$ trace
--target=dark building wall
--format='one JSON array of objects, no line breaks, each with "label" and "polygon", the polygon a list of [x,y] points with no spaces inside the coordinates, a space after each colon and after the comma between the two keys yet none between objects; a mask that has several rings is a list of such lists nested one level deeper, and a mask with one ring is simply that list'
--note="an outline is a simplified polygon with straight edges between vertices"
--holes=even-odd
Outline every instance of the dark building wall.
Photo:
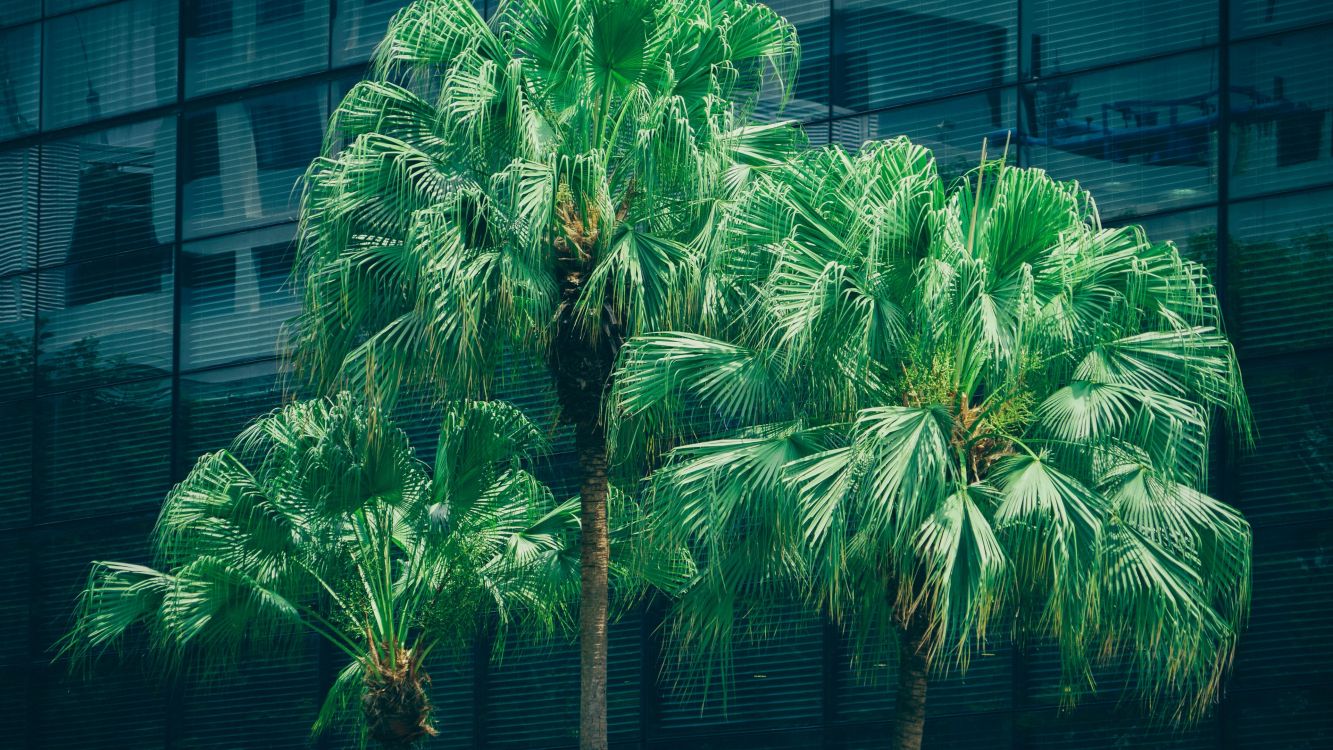
[{"label": "dark building wall", "polygon": [[[399,0],[44,0],[0,0],[0,569],[0,746],[19,748],[284,748],[301,746],[336,661],[313,642],[305,655],[251,660],[238,671],[167,683],[146,675],[134,661],[103,663],[90,682],[47,664],[91,559],[141,560],[160,497],[201,452],[222,446],[244,422],[280,401],[278,330],[297,304],[287,280],[295,207],[294,182],[316,151],[330,106],[357,77]],[[1220,452],[1212,491],[1244,510],[1255,526],[1254,610],[1227,698],[1201,726],[1179,731],[1149,726],[1115,688],[1124,676],[1101,674],[1101,691],[1073,713],[1059,712],[1058,665],[1038,643],[1023,654],[999,639],[968,670],[932,684],[927,747],[1315,748],[1333,746],[1333,243],[1333,5],[1319,0],[775,0],[773,6],[797,25],[804,45],[803,72],[786,115],[806,121],[812,142],[848,145],[903,133],[933,148],[945,174],[962,175],[987,150],[1088,186],[1108,224],[1139,223],[1213,268],[1239,346],[1260,432],[1259,450],[1236,459]],[[678,688],[682,672],[660,652],[660,610],[649,606],[612,626],[610,711],[613,740],[623,747],[874,747],[884,744],[893,664],[862,664],[868,683],[852,671],[838,630],[794,609],[766,642],[741,646],[727,707]],[[500,665],[474,659],[432,667],[442,735],[433,747],[565,747],[574,744],[578,662],[572,645],[513,642]],[[542,418],[554,413],[550,394],[524,389],[521,373],[504,393]],[[429,415],[408,405],[406,416],[428,449]],[[573,462],[557,454],[545,471],[558,480]]]}]

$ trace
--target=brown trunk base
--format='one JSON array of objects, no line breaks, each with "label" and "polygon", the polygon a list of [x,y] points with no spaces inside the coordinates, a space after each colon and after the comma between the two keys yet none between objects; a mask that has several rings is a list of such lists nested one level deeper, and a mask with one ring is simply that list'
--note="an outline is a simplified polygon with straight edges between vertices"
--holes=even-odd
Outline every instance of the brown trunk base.
[{"label": "brown trunk base", "polygon": [[371,665],[367,671],[362,701],[363,711],[369,736],[382,747],[400,750],[410,748],[423,738],[437,735],[430,718],[432,710],[425,688],[430,683],[429,676],[418,666],[416,656],[405,650],[400,652],[395,665]]}]

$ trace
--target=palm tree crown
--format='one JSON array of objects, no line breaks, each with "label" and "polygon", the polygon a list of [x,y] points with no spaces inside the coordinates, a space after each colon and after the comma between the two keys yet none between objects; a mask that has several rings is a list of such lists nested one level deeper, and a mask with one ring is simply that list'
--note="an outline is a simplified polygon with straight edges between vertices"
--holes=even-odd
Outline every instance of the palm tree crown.
[{"label": "palm tree crown", "polygon": [[528,622],[549,626],[560,613],[577,566],[572,544],[578,526],[573,502],[558,505],[522,464],[541,445],[539,433],[517,410],[499,402],[456,403],[446,410],[433,472],[415,457],[405,435],[345,394],[332,399],[294,403],[256,421],[236,440],[233,449],[205,455],[166,499],[153,538],[157,567],[95,561],[72,631],[62,641],[63,650],[77,661],[94,656],[120,641],[130,628],[146,629],[151,649],[177,667],[229,661],[246,649],[273,643],[297,645],[300,635],[313,632],[341,651],[348,660],[317,719],[316,732],[341,716],[359,696],[369,736],[385,747],[407,747],[433,731],[422,663],[434,650],[463,647],[478,626],[495,619],[504,627],[521,613]]},{"label": "palm tree crown", "polygon": [[1204,269],[1134,228],[1103,229],[1086,192],[1043,174],[990,161],[951,189],[940,181],[930,151],[899,139],[868,145],[854,157],[835,147],[808,153],[787,170],[763,177],[725,226],[740,250],[720,265],[715,317],[733,322],[718,338],[666,333],[632,338],[623,351],[611,401],[622,431],[683,436],[701,409],[730,434],[677,447],[653,477],[646,499],[655,545],[688,547],[702,564],[676,605],[682,631],[706,650],[724,649],[739,612],[783,588],[806,591],[846,625],[863,651],[897,632],[904,662],[919,661],[922,702],[926,667],[963,661],[999,622],[1056,641],[1071,695],[1090,683],[1090,658],[1127,658],[1144,693],[1173,716],[1194,718],[1215,698],[1248,606],[1250,530],[1239,513],[1205,494],[1211,420],[1224,410],[1247,440],[1248,411],[1232,346],[1222,332],[1218,303]]}]

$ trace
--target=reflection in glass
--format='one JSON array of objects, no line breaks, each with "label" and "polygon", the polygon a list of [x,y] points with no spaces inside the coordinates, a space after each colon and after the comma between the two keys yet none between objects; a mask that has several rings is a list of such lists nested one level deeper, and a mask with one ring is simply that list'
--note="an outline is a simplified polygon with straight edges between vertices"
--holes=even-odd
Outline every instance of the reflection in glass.
[{"label": "reflection in glass", "polygon": [[1108,221],[1107,226],[1119,226],[1127,223],[1142,226],[1148,239],[1154,243],[1173,242],[1184,257],[1204,265],[1213,274],[1217,267],[1218,244],[1217,221],[1218,216],[1216,206],[1201,209],[1181,211],[1135,218],[1121,222]]},{"label": "reflection in glass", "polygon": [[152,376],[170,372],[173,334],[171,254],[165,249],[110,256],[40,272],[37,306],[40,318],[39,362],[43,383],[49,388],[76,387]]},{"label": "reflection in glass", "polygon": [[156,119],[46,144],[42,147],[41,232],[41,265],[46,266],[68,262],[78,262],[105,254],[160,247],[175,241],[175,140],[174,119]]},{"label": "reflection in glass", "polygon": [[1045,168],[1057,179],[1077,180],[1094,195],[1103,218],[1110,219],[1214,200],[1216,193],[1216,146],[1218,121],[1216,51],[1207,51],[1085,74],[1050,79],[1027,85],[1022,90],[1023,129],[1019,140],[1029,165]]},{"label": "reflection in glass", "polygon": [[[903,134],[932,150],[941,175],[946,181],[956,179],[978,166],[983,138],[987,140],[988,158],[999,158],[1004,152],[1006,139],[1012,140],[1011,133],[1016,127],[1016,93],[1010,88],[919,105],[895,108],[878,113],[833,121],[834,140],[849,149],[858,148],[864,141],[886,139]],[[1011,142],[1008,157],[1009,164],[1018,164],[1017,144]]]},{"label": "reflection in glass", "polygon": [[270,361],[236,367],[216,369],[181,375],[180,400],[183,450],[181,472],[187,471],[202,453],[226,448],[241,430],[258,416],[270,411],[284,403],[283,390],[285,376],[279,373],[277,361]]},{"label": "reflection in glass", "polygon": [[143,381],[101,389],[76,391],[39,400],[41,425],[40,442],[42,520],[59,520],[126,511],[138,506],[150,509],[159,505],[170,481],[170,380]]},{"label": "reflection in glass", "polygon": [[261,81],[273,80],[324,69],[328,59],[328,0],[192,0],[184,20],[185,46],[185,87],[187,97]]},{"label": "reflection in glass", "polygon": [[1013,47],[1017,13],[1015,0],[985,1],[975,0],[835,0],[834,26],[842,41],[834,55],[831,88],[834,115],[857,113],[908,101],[1001,85],[1015,78]]},{"label": "reflection in glass", "polygon": [[1277,37],[1235,45],[1231,53],[1233,90],[1230,176],[1233,196],[1239,197],[1312,184],[1333,183],[1333,136],[1330,132],[1330,111],[1333,107],[1333,81],[1328,73],[1333,66],[1333,47],[1328,30]]},{"label": "reflection in glass", "polygon": [[181,259],[181,367],[190,369],[274,356],[281,352],[279,329],[299,310],[299,298],[291,284],[294,226],[282,225],[245,233],[185,244]]},{"label": "reflection in glass", "polygon": [[39,23],[27,26],[4,30],[0,30],[0,140],[28,134],[37,130],[40,81],[40,60],[41,28]]},{"label": "reflection in glass", "polygon": [[0,151],[0,210],[0,270],[0,275],[33,267],[36,260],[37,241],[38,175],[38,147]]},{"label": "reflection in glass", "polygon": [[46,20],[43,74],[43,128],[50,129],[157,106],[175,99],[177,66],[177,3],[152,0],[130,0]]},{"label": "reflection in glass", "polygon": [[385,33],[390,20],[397,11],[409,4],[409,0],[339,0],[333,23],[333,44],[332,59],[334,67],[367,60]]},{"label": "reflection in glass", "polygon": [[1218,0],[1174,0],[1170,3],[1148,0],[1023,0],[1024,23],[1023,27],[1024,75],[1039,78],[1123,60],[1135,59],[1171,51],[1197,48],[1216,42],[1218,29]]},{"label": "reflection in glass", "polygon": [[31,393],[33,369],[33,345],[36,281],[33,274],[0,277],[0,401],[26,396]]},{"label": "reflection in glass", "polygon": [[1248,356],[1333,347],[1333,306],[1328,295],[1333,288],[1333,222],[1329,209],[1333,204],[1333,191],[1320,191],[1234,204],[1229,213],[1229,289],[1238,325],[1233,326],[1232,334],[1239,339],[1241,354]]},{"label": "reflection in glass", "polygon": [[1304,27],[1333,20],[1333,4],[1325,0],[1222,0],[1230,3],[1231,33],[1232,38],[1250,37],[1282,30]]},{"label": "reflection in glass", "polygon": [[327,118],[327,86],[320,84],[238,102],[223,104],[215,109],[187,115],[184,124],[186,163],[182,165],[182,194],[186,237],[193,237],[295,218],[299,198],[298,183],[309,163],[320,152],[323,126]]},{"label": "reflection in glass", "polygon": [[1259,437],[1255,450],[1239,457],[1239,496],[1237,506],[1255,527],[1269,527],[1281,521],[1296,522],[1333,515],[1333,377],[1325,364],[1311,358],[1292,358],[1278,363],[1264,365],[1246,363],[1245,381]]},{"label": "reflection in glass", "polygon": [[39,18],[42,10],[42,0],[8,0],[0,4],[0,25],[16,24]]},{"label": "reflection in glass", "polygon": [[[30,519],[32,476],[32,401],[25,399],[18,401],[0,402],[0,425],[5,426],[0,432],[0,528],[11,528],[25,525]],[[3,596],[0,594],[0,607],[3,607]],[[7,545],[0,539],[0,548]]]},{"label": "reflection in glass", "polygon": [[790,98],[785,107],[779,110],[780,100],[776,86],[770,85],[762,92],[754,113],[755,119],[767,121],[782,119],[806,121],[828,117],[830,26],[830,3],[826,0],[771,0],[766,4],[795,27],[801,47],[801,58],[795,86],[789,91]]}]

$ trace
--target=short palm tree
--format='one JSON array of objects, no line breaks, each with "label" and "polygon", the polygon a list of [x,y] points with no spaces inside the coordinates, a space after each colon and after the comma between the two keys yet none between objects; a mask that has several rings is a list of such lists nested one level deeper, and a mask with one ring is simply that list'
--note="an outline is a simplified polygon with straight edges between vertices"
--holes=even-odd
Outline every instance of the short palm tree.
[{"label": "short palm tree", "polygon": [[788,155],[796,131],[784,125],[748,126],[745,118],[765,86],[785,91],[797,54],[794,29],[765,6],[743,0],[529,0],[502,2],[488,21],[466,0],[419,0],[396,16],[374,58],[368,78],[352,88],[333,115],[324,154],[309,170],[302,209],[298,269],[306,294],[294,347],[297,365],[322,389],[367,388],[375,398],[389,399],[403,385],[427,386],[442,396],[485,396],[504,357],[525,356],[547,364],[565,423],[573,425],[581,473],[582,553],[580,742],[587,748],[604,748],[608,594],[607,469],[601,416],[604,390],[624,336],[684,326],[700,306],[702,269],[716,253],[718,208],[735,195],[753,170],[768,168]]},{"label": "short palm tree", "polygon": [[846,626],[863,656],[880,642],[898,643],[899,671],[894,748],[920,747],[929,669],[965,660],[998,624],[1055,641],[1071,696],[1090,683],[1095,658],[1124,658],[1153,704],[1175,718],[1195,718],[1216,698],[1248,606],[1251,531],[1237,511],[1204,494],[1213,418],[1225,412],[1247,441],[1248,411],[1232,346],[1222,332],[1217,300],[1203,268],[1133,228],[1103,229],[1088,194],[1041,172],[987,162],[956,187],[943,186],[929,151],[902,139],[868,145],[855,157],[835,148],[811,152],[787,171],[762,178],[727,226],[740,250],[721,270],[716,316],[735,322],[717,338],[667,333],[635,337],[623,350],[611,400],[619,420],[670,434],[705,411],[728,433],[676,448],[652,478],[645,507],[653,545],[686,545],[702,565],[676,604],[677,630],[706,651],[724,650],[740,613],[779,592],[805,592]]},{"label": "short palm tree", "polygon": [[433,471],[415,457],[405,435],[345,394],[332,399],[293,403],[253,423],[229,449],[205,455],[166,500],[153,536],[157,567],[96,561],[62,650],[77,661],[97,656],[136,628],[146,632],[150,648],[175,668],[225,663],[248,649],[275,643],[297,645],[310,632],[327,641],[348,659],[315,722],[319,732],[359,702],[367,735],[385,748],[407,748],[434,731],[423,663],[434,651],[461,648],[479,627],[496,620],[504,627],[520,615],[536,625],[550,626],[568,597],[560,594],[575,582],[577,521],[575,503],[554,504],[550,492],[525,469],[522,461],[541,445],[540,434],[513,406],[488,402],[457,403],[446,409]]}]

